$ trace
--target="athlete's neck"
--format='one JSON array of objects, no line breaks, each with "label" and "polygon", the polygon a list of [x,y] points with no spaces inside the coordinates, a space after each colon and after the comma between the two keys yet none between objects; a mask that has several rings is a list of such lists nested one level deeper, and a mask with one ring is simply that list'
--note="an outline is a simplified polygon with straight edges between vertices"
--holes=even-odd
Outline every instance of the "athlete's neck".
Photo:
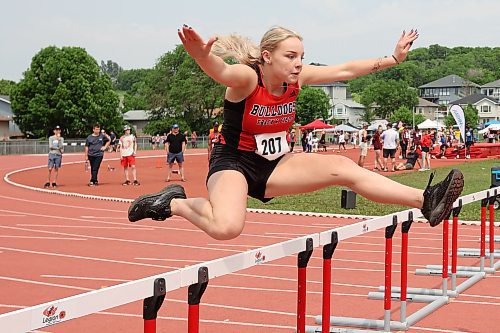
[{"label": "athlete's neck", "polygon": [[270,73],[271,71],[269,67],[264,65],[261,66],[262,74],[262,79],[265,87],[271,95],[280,96],[285,92],[285,87],[282,81],[273,77]]}]

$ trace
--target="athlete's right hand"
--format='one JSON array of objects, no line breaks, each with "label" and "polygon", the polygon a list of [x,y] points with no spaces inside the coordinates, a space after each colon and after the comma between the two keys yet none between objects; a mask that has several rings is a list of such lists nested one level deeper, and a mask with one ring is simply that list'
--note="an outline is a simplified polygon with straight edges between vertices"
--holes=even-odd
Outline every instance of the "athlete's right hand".
[{"label": "athlete's right hand", "polygon": [[188,53],[193,59],[197,60],[205,57],[209,54],[213,44],[217,40],[213,35],[206,44],[199,35],[193,28],[183,25],[182,29],[178,29],[178,35],[182,42],[184,47]]}]

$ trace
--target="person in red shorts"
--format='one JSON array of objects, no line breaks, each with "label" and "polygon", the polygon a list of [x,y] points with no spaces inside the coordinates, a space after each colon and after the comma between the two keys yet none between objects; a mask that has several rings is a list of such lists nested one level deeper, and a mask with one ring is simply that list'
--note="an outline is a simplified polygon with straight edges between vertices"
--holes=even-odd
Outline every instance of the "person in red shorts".
[{"label": "person in red shorts", "polygon": [[[121,185],[127,186],[132,184],[135,186],[141,185],[137,180],[136,165],[135,157],[137,149],[137,141],[135,137],[131,132],[130,126],[126,125],[124,128],[124,135],[120,137],[119,142],[121,158],[121,164],[124,168],[124,172],[125,180]],[[132,168],[133,183],[130,182],[129,173],[129,168]]]},{"label": "person in red shorts", "polygon": [[[237,237],[244,229],[247,210],[247,195],[266,202],[277,196],[298,194],[314,191],[331,186],[346,186],[370,200],[385,204],[399,204],[420,209],[432,226],[436,226],[450,213],[453,204],[463,189],[463,175],[458,169],[453,169],[443,181],[431,186],[432,178],[425,190],[409,187],[361,167],[347,157],[329,154],[290,154],[286,139],[286,132],[295,122],[297,96],[302,86],[347,80],[397,65],[405,59],[412,44],[418,37],[417,31],[403,32],[392,54],[386,57],[352,61],[340,65],[326,66],[307,65],[303,63],[304,49],[301,36],[294,31],[281,27],[273,27],[265,33],[258,47],[248,39],[237,35],[213,37],[206,41],[191,27],[185,26],[178,30],[179,37],[186,51],[207,75],[217,82],[227,87],[224,98],[223,124],[219,142],[212,148],[207,179],[208,198],[187,198],[183,186],[171,185],[156,193],[142,195],[131,204],[128,211],[129,221],[134,222],[143,219],[165,220],[173,215],[182,216],[216,240],[228,240]],[[229,58],[237,60],[229,64],[223,60]]]}]

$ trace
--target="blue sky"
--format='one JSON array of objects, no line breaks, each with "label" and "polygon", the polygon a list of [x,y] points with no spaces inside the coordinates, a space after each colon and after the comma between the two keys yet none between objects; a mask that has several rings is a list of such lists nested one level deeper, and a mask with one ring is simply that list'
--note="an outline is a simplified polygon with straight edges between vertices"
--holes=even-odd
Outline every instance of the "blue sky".
[{"label": "blue sky", "polygon": [[235,0],[187,1],[149,0],[135,1],[125,0],[121,1],[91,0],[81,1],[59,0],[0,0],[0,30],[2,34],[0,53],[0,79],[20,80],[24,71],[29,67],[32,57],[41,49],[50,45],[63,46],[81,46],[98,61],[111,59],[126,69],[152,67],[161,55],[173,49],[179,42],[176,31],[184,23],[192,25],[205,39],[214,34],[237,33],[249,37],[257,43],[265,31],[272,26],[281,25],[297,31],[304,37],[305,53],[305,62],[317,62],[333,64],[355,59],[390,55],[402,30],[417,27],[421,36],[413,47],[426,47],[432,44],[448,46],[479,46],[500,47],[500,0],[416,0],[412,1],[370,0],[301,0],[245,1]]}]

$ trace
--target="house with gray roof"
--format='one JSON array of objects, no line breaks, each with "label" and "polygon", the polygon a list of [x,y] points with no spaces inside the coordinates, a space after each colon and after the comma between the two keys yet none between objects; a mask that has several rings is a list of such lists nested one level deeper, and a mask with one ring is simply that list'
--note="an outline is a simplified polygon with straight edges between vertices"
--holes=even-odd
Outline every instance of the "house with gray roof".
[{"label": "house with gray roof", "polygon": [[500,101],[500,79],[495,81],[494,81],[481,86],[481,93],[489,97],[498,100],[496,101]]},{"label": "house with gray roof", "polygon": [[11,137],[19,137],[24,136],[17,125],[14,121],[14,115],[11,106],[10,98],[7,96],[0,95],[0,140],[7,140]]},{"label": "house with gray roof", "polygon": [[454,101],[479,92],[480,86],[473,82],[466,80],[459,76],[452,74],[426,84],[419,86],[419,96],[429,101],[442,106],[446,106]]},{"label": "house with gray roof", "polygon": [[486,95],[477,93],[452,102],[450,105],[450,109],[452,105],[459,105],[463,108],[470,104],[477,109],[479,118],[479,124],[483,124],[493,120],[500,120],[500,102]]},{"label": "house with gray roof", "polygon": [[443,111],[439,110],[440,105],[429,101],[423,98],[419,97],[417,105],[414,106],[414,113],[423,115],[426,119],[435,120],[440,122],[444,122],[443,120],[446,115],[448,111]]},{"label": "house with gray roof", "polygon": [[150,115],[150,111],[144,110],[131,110],[123,114],[123,117],[124,121],[128,122],[134,128],[137,135],[142,135],[144,127],[148,124]]},{"label": "house with gray roof", "polygon": [[351,124],[358,127],[361,123],[361,118],[365,110],[365,106],[356,102],[350,98],[348,91],[348,84],[341,82],[333,82],[327,83],[310,85],[311,87],[321,89],[330,97],[331,110],[330,111],[328,120],[335,119],[340,120],[344,124]]}]

